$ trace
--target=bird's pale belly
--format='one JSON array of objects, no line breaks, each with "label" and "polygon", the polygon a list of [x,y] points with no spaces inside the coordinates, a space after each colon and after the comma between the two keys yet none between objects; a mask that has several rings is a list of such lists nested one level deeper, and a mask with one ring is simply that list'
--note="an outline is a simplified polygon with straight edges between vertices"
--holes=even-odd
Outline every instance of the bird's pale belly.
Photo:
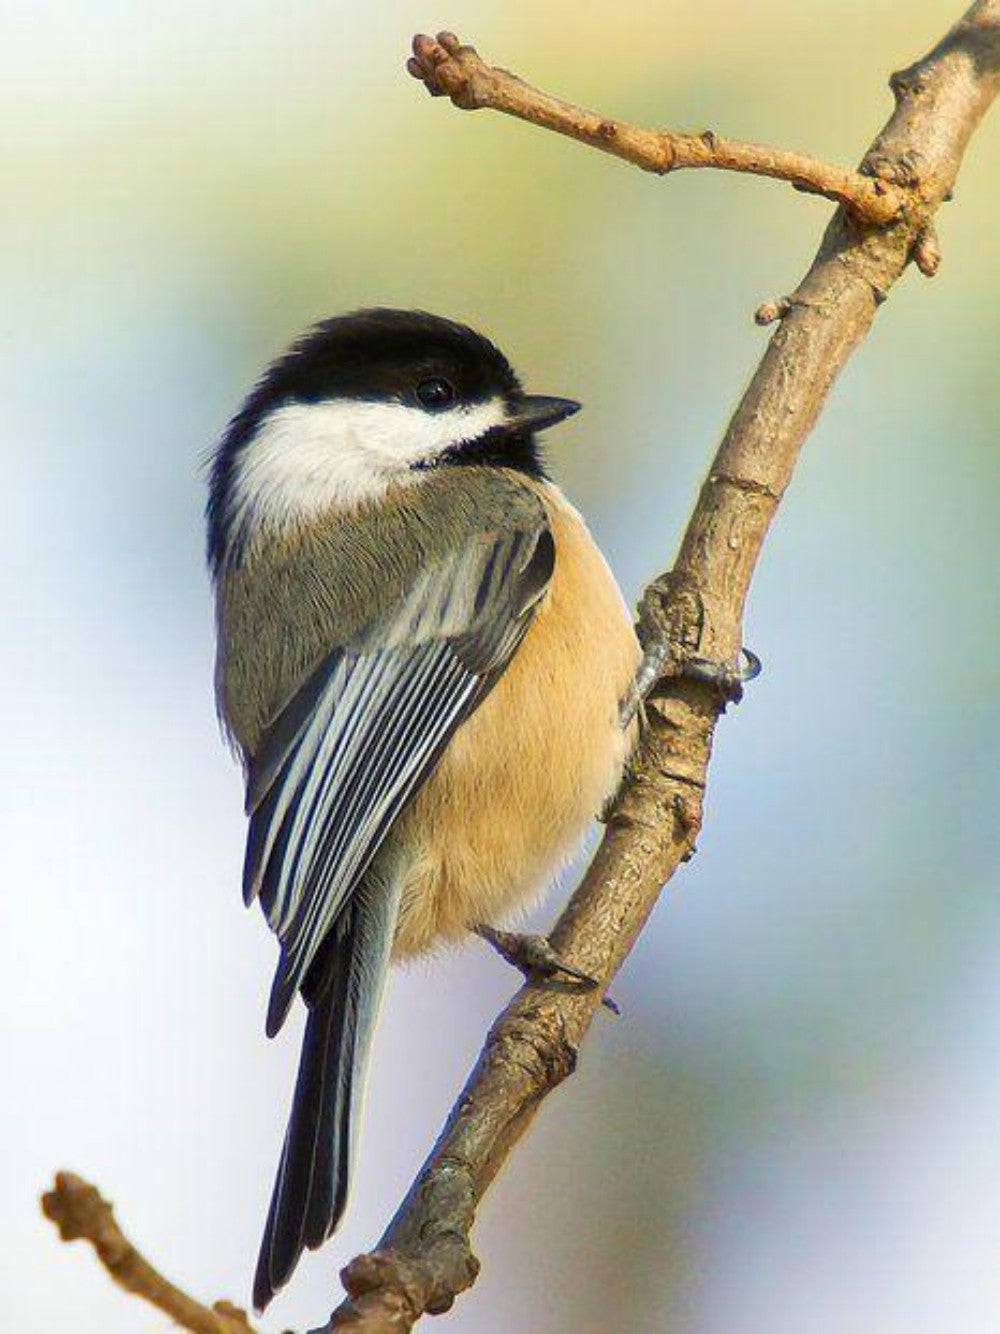
[{"label": "bird's pale belly", "polygon": [[577,512],[556,492],[538,485],[549,512],[556,548],[556,564],[550,588],[518,652],[486,700],[452,738],[438,765],[400,824],[400,843],[409,853],[393,953],[400,959],[461,937],[476,924],[496,922],[543,889],[559,866],[575,852],[588,825],[617,785],[633,736],[622,731],[617,716],[641,656],[626,606],[608,567]]}]

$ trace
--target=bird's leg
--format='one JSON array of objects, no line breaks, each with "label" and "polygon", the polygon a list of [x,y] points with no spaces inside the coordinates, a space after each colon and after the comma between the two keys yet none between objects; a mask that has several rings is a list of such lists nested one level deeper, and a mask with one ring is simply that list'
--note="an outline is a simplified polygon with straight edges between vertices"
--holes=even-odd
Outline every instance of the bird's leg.
[{"label": "bird's leg", "polygon": [[692,655],[679,662],[668,671],[664,670],[671,651],[666,643],[658,642],[647,648],[631,686],[620,706],[620,721],[623,729],[629,726],[661,676],[685,677],[714,686],[725,702],[738,703],[742,697],[743,686],[757,677],[763,668],[759,657],[746,647],[726,661],[716,661]]},{"label": "bird's leg", "polygon": [[556,951],[545,936],[539,934],[517,933],[500,930],[487,925],[480,925],[473,928],[474,932],[487,943],[506,961],[532,979],[551,979],[561,974],[584,985],[588,990],[599,986],[597,979],[567,963]]},{"label": "bird's leg", "polygon": [[[474,933],[486,942],[507,962],[518,969],[530,981],[559,981],[561,977],[576,983],[584,990],[593,990],[600,985],[599,980],[566,962],[543,935],[508,932],[486,925],[472,927]],[[601,1002],[615,1013],[620,1013],[617,1006],[607,995]]]},{"label": "bird's leg", "polygon": [[698,653],[705,640],[709,616],[701,589],[693,576],[674,571],[662,575],[645,590],[638,609],[636,632],[645,653],[630,688],[620,706],[620,717],[623,728],[630,724],[661,680],[684,678],[708,684],[719,694],[721,705],[740,702],[745,684],[760,674],[762,664],[754,653],[744,647],[729,660],[716,661]]}]

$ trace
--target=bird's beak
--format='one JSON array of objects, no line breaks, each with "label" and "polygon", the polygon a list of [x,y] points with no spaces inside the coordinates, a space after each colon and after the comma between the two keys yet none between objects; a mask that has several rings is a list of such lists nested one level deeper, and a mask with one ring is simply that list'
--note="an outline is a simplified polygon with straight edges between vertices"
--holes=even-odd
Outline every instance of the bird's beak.
[{"label": "bird's beak", "polygon": [[516,401],[509,419],[509,425],[533,431],[545,429],[567,418],[580,410],[583,404],[571,399],[542,395],[526,395]]}]

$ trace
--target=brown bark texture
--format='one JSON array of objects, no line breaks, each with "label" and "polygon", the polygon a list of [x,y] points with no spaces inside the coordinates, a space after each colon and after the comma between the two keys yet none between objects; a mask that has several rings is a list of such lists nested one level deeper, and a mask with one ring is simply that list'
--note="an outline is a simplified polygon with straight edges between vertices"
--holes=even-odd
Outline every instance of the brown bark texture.
[{"label": "brown bark texture", "polygon": [[[548,1094],[573,1071],[579,1048],[610,981],[626,958],[666,882],[694,852],[715,726],[726,705],[726,692],[681,670],[693,659],[734,662],[741,648],[744,603],[767,531],[835,377],[871,326],[876,312],[911,260],[927,275],[936,271],[940,256],[932,218],[950,194],[969,139],[1000,89],[1000,0],[978,0],[930,53],[891,79],[896,109],[854,173],[803,156],[703,134],[693,136],[641,129],[571,106],[486,63],[452,34],[416,38],[408,68],[435,95],[447,95],[462,109],[492,108],[563,133],[661,174],[682,166],[709,166],[778,177],[839,202],[811,267],[794,292],[759,307],[757,322],[777,326],[709,469],[672,569],[647,587],[639,608],[639,636],[662,658],[662,671],[648,701],[640,751],[608,815],[603,841],[550,938],[558,954],[602,984],[592,990],[527,983],[500,1014],[436,1144],[374,1252],[355,1257],[341,1273],[347,1295],[323,1330],[403,1334],[425,1314],[443,1313],[475,1281],[479,1266],[469,1241],[478,1204]],[[87,1237],[115,1279],[160,1307],[183,1327],[201,1334],[248,1334],[246,1318],[226,1303],[207,1309],[173,1288],[130,1248],[94,1187],[62,1173],[44,1206],[66,1238]],[[88,1189],[98,1200],[68,1223],[72,1195]]]}]

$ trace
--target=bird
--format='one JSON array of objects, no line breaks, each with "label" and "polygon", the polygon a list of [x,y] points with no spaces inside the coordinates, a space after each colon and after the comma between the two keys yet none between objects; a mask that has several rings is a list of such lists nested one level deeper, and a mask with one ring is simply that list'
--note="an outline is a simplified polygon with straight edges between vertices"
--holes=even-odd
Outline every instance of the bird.
[{"label": "bird", "polygon": [[[637,723],[625,706],[643,658],[626,602],[583,518],[550,477],[538,435],[579,411],[576,400],[527,393],[502,351],[465,324],[421,311],[374,308],[331,317],[312,327],[265,370],[221,436],[211,458],[206,516],[217,631],[216,698],[222,727],[243,765],[249,823],[243,872],[245,903],[258,902],[281,947],[265,1021],[274,1037],[299,996],[307,1011],[300,1064],[253,1284],[254,1305],[262,1311],[290,1278],[304,1249],[316,1249],[333,1234],[345,1209],[372,1035],[389,965],[481,934],[497,943],[496,926],[536,899],[575,852],[620,781],[635,742]],[[552,966],[583,978],[553,954]]]}]

